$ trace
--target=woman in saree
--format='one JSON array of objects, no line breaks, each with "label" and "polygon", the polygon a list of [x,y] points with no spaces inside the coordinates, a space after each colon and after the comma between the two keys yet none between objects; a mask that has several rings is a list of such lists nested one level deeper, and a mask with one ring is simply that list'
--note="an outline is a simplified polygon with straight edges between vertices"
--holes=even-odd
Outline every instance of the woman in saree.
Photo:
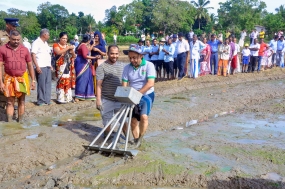
[{"label": "woman in saree", "polygon": [[211,73],[210,59],[211,55],[211,48],[209,44],[207,44],[207,38],[203,38],[203,41],[202,41],[206,46],[206,48],[201,51],[200,56],[200,73],[199,75],[201,76],[206,75]]},{"label": "woman in saree", "polygon": [[[96,90],[96,76],[95,72],[97,67],[98,67],[100,63],[100,59],[103,59],[103,56],[106,56],[106,49],[104,39],[102,38],[102,34],[97,30],[94,34],[94,41],[90,41],[92,42],[89,44],[93,45],[91,52],[91,56],[92,56],[96,58],[92,60],[92,65],[94,80],[94,90]],[[96,95],[96,91],[94,91],[95,93]]]},{"label": "woman in saree", "polygon": [[57,98],[57,102],[60,103],[67,103],[73,101],[72,96],[72,88],[75,88],[75,77],[74,64],[74,60],[76,56],[74,50],[74,46],[72,45],[67,45],[67,43],[68,37],[66,32],[61,32],[59,35],[59,41],[58,43],[54,43],[53,48],[55,63],[55,73],[57,80],[56,88]]},{"label": "woman in saree", "polygon": [[75,60],[76,83],[75,92],[75,102],[77,102],[80,100],[95,100],[94,85],[93,77],[91,67],[91,63],[90,59],[93,60],[96,58],[93,56],[89,56],[90,49],[94,46],[92,45],[91,47],[89,46],[91,38],[88,34],[83,35],[83,36],[82,40],[76,49],[77,55],[76,59]]}]

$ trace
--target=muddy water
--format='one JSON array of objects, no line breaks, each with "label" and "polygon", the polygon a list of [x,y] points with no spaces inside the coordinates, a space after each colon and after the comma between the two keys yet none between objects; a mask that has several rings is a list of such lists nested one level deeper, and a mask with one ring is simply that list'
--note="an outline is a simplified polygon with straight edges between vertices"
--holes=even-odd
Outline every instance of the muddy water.
[{"label": "muddy water", "polygon": [[[101,154],[83,152],[83,145],[87,145],[96,137],[102,126],[98,112],[95,108],[94,102],[84,102],[76,104],[54,105],[42,107],[27,105],[27,113],[30,121],[22,125],[15,123],[10,124],[1,123],[0,149],[1,153],[0,170],[0,188],[65,188],[73,186],[77,188],[124,188],[134,186],[140,188],[165,188],[165,186],[191,188],[274,188],[270,186],[284,187],[285,154],[284,143],[284,87],[282,79],[252,82],[237,84],[235,78],[230,78],[234,85],[226,84],[225,78],[208,78],[222,83],[203,89],[198,82],[207,83],[207,76],[198,80],[183,80],[179,83],[174,82],[158,84],[157,96],[150,118],[150,124],[145,140],[139,150],[139,154],[132,159],[125,160],[120,157],[107,157]],[[169,94],[170,86],[180,85],[182,83],[193,88],[187,92],[173,92]],[[244,75],[233,76],[240,80],[249,79],[260,75]]]}]

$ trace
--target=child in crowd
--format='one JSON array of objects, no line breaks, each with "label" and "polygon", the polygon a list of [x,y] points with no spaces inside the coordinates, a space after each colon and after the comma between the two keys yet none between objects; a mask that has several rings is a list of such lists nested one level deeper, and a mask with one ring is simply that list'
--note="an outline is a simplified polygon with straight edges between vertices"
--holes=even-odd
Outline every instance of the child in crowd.
[{"label": "child in crowd", "polygon": [[242,52],[242,59],[241,57],[243,64],[242,69],[242,73],[247,73],[249,61],[250,59],[250,51],[248,47],[249,47],[249,43],[248,45],[246,42],[245,47]]},{"label": "child in crowd", "polygon": [[266,52],[265,50],[264,55],[262,59],[261,66],[261,71],[264,71],[264,69],[271,68],[272,64],[272,59],[273,51],[268,45],[266,48]]}]

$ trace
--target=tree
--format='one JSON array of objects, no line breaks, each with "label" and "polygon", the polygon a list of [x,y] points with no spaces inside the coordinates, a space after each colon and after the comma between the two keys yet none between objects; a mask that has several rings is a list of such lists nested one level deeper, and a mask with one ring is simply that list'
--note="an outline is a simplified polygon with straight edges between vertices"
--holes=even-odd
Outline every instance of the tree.
[{"label": "tree", "polygon": [[275,10],[278,14],[280,14],[284,21],[285,19],[285,5],[280,5],[278,9],[277,7]]},{"label": "tree", "polygon": [[204,18],[204,19],[208,19],[209,17],[208,13],[208,9],[213,9],[213,7],[207,7],[210,3],[210,1],[208,0],[198,0],[198,2],[194,1],[191,1],[191,2],[194,6],[196,8],[196,12],[195,19],[197,19],[199,24],[199,31],[200,29],[201,19]]},{"label": "tree", "polygon": [[95,22],[96,24],[95,20],[91,14],[89,14],[85,16],[86,21],[88,25],[89,32],[91,32],[92,27],[94,26],[95,28]]},{"label": "tree", "polygon": [[158,0],[156,5],[152,12],[153,16],[152,22],[153,26],[156,26],[157,30],[163,30],[163,33],[165,36],[166,32],[177,32],[182,27],[186,20],[186,16],[187,17],[191,16],[186,14],[191,11],[191,6],[188,2],[188,5],[184,3],[182,5],[180,1],[176,0]]},{"label": "tree", "polygon": [[255,25],[259,25],[262,24],[262,20],[266,12],[265,7],[266,9],[266,5],[263,1],[259,0],[229,0],[224,3],[219,3],[220,5],[220,9],[219,7],[218,12],[219,24],[220,24],[225,28],[230,29],[232,32],[239,33],[241,30],[246,29],[250,30],[254,28]]},{"label": "tree", "polygon": [[263,21],[263,23],[266,28],[266,32],[267,32],[269,36],[274,36],[274,33],[280,30],[283,30],[284,32],[285,27],[285,23],[282,18],[281,14],[275,14],[271,13],[267,15],[266,16]]},{"label": "tree", "polygon": [[21,35],[31,39],[35,39],[39,34],[40,28],[36,15],[36,13],[29,11],[24,11],[17,9],[13,8],[9,8],[11,9],[8,9],[8,13],[7,16],[14,17],[18,18],[21,27],[16,28],[23,34]]}]

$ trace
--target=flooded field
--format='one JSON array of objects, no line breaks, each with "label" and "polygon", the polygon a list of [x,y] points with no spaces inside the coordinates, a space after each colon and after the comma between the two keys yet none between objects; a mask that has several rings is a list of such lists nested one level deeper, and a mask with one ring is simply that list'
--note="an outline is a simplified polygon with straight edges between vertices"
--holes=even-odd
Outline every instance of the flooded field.
[{"label": "flooded field", "polygon": [[285,91],[284,80],[285,76],[282,70],[275,70],[268,72],[264,72],[260,74],[241,74],[228,78],[206,76],[197,80],[187,79],[180,81],[161,82],[156,84],[156,98],[150,118],[150,125],[137,157],[126,159],[118,156],[112,157],[84,150],[83,145],[88,145],[97,135],[101,131],[102,125],[99,112],[95,108],[95,102],[82,102],[75,104],[54,105],[38,107],[33,104],[33,98],[29,97],[27,105],[27,120],[24,124],[0,122],[0,188],[94,188],[145,189],[206,188],[285,188],[285,105],[284,101]]}]

